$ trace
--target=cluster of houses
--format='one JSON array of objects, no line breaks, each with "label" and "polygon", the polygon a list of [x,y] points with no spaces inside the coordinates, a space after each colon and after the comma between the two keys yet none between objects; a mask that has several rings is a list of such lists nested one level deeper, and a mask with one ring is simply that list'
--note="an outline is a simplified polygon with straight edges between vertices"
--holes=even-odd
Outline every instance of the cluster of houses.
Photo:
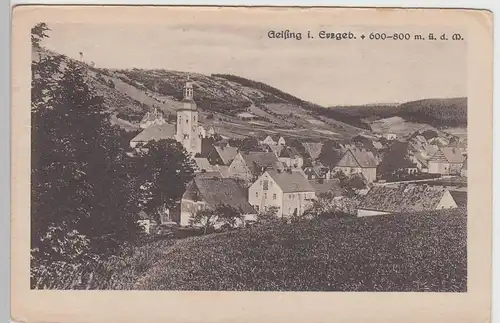
[{"label": "cluster of houses", "polygon": [[146,114],[140,124],[143,129],[129,144],[133,149],[139,143],[169,138],[174,138],[191,154],[197,168],[195,177],[188,185],[180,203],[177,221],[182,226],[188,226],[192,217],[197,211],[223,203],[242,210],[247,220],[254,220],[257,214],[273,208],[279,217],[287,217],[304,213],[316,199],[331,191],[338,197],[342,193],[336,173],[340,172],[348,176],[355,174],[361,175],[369,189],[358,207],[357,216],[363,216],[457,207],[457,203],[448,190],[421,185],[378,186],[380,175],[377,170],[382,163],[394,171],[401,171],[409,174],[426,173],[445,175],[467,176],[466,142],[440,135],[433,130],[423,129],[398,140],[396,136],[388,135],[376,137],[362,134],[348,141],[339,142],[330,148],[331,154],[322,155],[326,148],[323,142],[301,142],[301,150],[287,142],[285,137],[278,135],[268,135],[258,141],[258,147],[244,150],[230,145],[226,140],[214,141],[215,130],[211,127],[207,132],[198,122],[198,112],[193,97],[193,85],[188,81],[184,90],[183,107],[177,110],[176,125],[167,123],[156,109]]}]

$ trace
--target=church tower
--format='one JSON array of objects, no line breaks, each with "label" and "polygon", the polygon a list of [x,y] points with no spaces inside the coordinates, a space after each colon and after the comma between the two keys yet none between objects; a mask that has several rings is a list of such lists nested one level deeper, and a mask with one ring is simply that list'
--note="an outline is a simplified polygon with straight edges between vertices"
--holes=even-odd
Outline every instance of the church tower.
[{"label": "church tower", "polygon": [[181,143],[186,150],[193,155],[201,152],[201,137],[198,130],[198,115],[197,106],[194,100],[193,84],[188,80],[184,88],[184,97],[182,101],[182,107],[177,110],[176,140]]}]

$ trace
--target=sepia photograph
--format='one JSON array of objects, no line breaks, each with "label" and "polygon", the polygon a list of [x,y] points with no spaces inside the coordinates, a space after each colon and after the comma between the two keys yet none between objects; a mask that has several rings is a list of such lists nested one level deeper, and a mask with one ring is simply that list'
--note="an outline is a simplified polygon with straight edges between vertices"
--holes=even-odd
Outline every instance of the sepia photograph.
[{"label": "sepia photograph", "polygon": [[[12,63],[24,75],[17,84],[23,101],[17,107],[18,159],[17,195],[18,211],[13,213],[15,260],[26,262],[25,293],[55,297],[59,291],[87,291],[77,297],[109,299],[103,291],[123,291],[110,308],[132,303],[142,295],[156,304],[136,303],[125,312],[142,307],[160,309],[164,292],[262,292],[235,294],[231,308],[283,294],[283,301],[275,309],[285,310],[285,302],[295,295],[320,307],[345,297],[344,304],[356,304],[369,297],[385,304],[380,310],[389,313],[390,303],[418,304],[418,297],[434,299],[437,314],[476,295],[476,305],[462,308],[463,317],[476,318],[488,303],[491,201],[491,137],[488,69],[490,65],[489,16],[469,11],[379,11],[348,9],[196,8],[98,8],[98,19],[90,20],[97,10],[61,7],[39,11],[20,11],[18,33],[20,58]],[[168,294],[169,307],[191,311],[187,303],[200,303],[198,310],[215,315],[222,302],[209,312],[210,294]],[[166,312],[147,316],[155,321],[174,315]],[[377,303],[371,303],[365,314],[372,313]],[[153,294],[128,294],[124,291],[141,291]],[[420,306],[434,314],[430,304]],[[401,318],[405,307],[393,313]]]},{"label": "sepia photograph", "polygon": [[[31,149],[31,275],[33,289],[111,289],[269,291],[364,291],[467,292],[467,103],[465,41],[415,40],[415,33],[407,32],[381,50],[380,41],[355,27],[337,40],[335,32],[319,31],[306,47],[293,41],[304,41],[299,32],[266,30],[259,26],[230,30],[221,25],[184,24],[159,28],[149,25],[48,24],[41,21],[32,28]],[[387,60],[386,50],[398,51],[398,60]],[[121,48],[118,57],[109,55],[109,46]],[[331,51],[322,51],[332,40],[340,43]],[[225,45],[232,55],[219,57]],[[224,46],[213,42],[215,33]],[[380,38],[393,35],[380,31]]]}]

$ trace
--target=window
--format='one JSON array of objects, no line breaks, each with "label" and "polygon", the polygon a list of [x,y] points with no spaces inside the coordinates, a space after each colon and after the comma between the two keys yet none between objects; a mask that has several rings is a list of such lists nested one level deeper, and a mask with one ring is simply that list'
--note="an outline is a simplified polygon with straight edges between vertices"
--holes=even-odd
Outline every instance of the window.
[{"label": "window", "polygon": [[186,124],[188,124],[188,119],[186,119]]},{"label": "window", "polygon": [[264,193],[264,198],[267,199],[267,193]]},{"label": "window", "polygon": [[258,199],[259,196],[259,192],[256,192],[255,194]]},{"label": "window", "polygon": [[292,199],[295,199],[295,195],[293,193],[291,196]]},{"label": "window", "polygon": [[196,121],[196,116],[193,116],[193,121]]},{"label": "window", "polygon": [[257,205],[255,205],[254,208],[258,213],[259,211],[259,206]]},{"label": "window", "polygon": [[276,200],[277,196],[274,192],[273,196],[273,200]]},{"label": "window", "polygon": [[264,190],[268,190],[269,186],[269,182],[268,180],[264,180],[263,187]]}]

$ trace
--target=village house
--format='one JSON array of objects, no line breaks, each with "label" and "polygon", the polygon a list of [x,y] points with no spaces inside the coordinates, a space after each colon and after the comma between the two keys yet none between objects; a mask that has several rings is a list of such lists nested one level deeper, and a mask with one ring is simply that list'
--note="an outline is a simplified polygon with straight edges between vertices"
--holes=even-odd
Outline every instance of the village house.
[{"label": "village house", "polygon": [[209,153],[207,158],[210,164],[215,165],[229,165],[234,159],[238,153],[238,148],[227,145],[214,145],[213,150]]},{"label": "village house", "polygon": [[261,144],[260,146],[264,152],[272,152],[278,157],[283,149],[285,147],[282,145],[277,145],[279,144],[273,145],[265,144]]},{"label": "village house", "polygon": [[309,182],[314,189],[317,197],[323,197],[329,194],[332,197],[339,197],[343,195],[343,190],[340,184],[340,180],[336,178],[332,179],[319,179],[309,180]]},{"label": "village house", "polygon": [[259,144],[276,145],[283,145],[283,147],[286,143],[284,138],[280,136],[274,136],[268,135],[264,140],[260,141],[259,140]]},{"label": "village house", "polygon": [[256,119],[257,117],[257,116],[248,112],[240,112],[242,113],[238,113],[237,116],[240,120],[247,121],[251,121]]},{"label": "village house", "polygon": [[461,176],[463,177],[467,177],[467,157],[466,157],[463,163],[461,170]]},{"label": "village house", "polygon": [[313,200],[316,199],[316,194],[314,189],[306,178],[302,172],[289,170],[285,171],[268,170],[263,174],[249,187],[248,200],[256,211],[264,212],[271,207],[276,207],[278,217],[288,217],[294,215],[299,215],[303,214],[305,210],[311,206]]},{"label": "village house", "polygon": [[165,123],[166,123],[162,113],[156,108],[151,112],[146,112],[146,113],[142,119],[139,124],[140,128],[145,129],[151,126],[156,125],[161,125]]},{"label": "village house", "polygon": [[208,158],[208,156],[213,149],[216,144],[214,139],[209,137],[207,138],[202,138],[201,149],[201,150],[200,154],[197,154],[196,157],[201,157]]},{"label": "village house", "polygon": [[201,139],[202,137],[202,139],[207,137],[207,133],[203,126],[199,125],[198,128],[198,133],[200,137]]},{"label": "village house", "polygon": [[437,136],[439,137],[435,137],[428,140],[429,144],[438,146],[439,147],[446,147],[450,145],[450,141],[449,139],[442,136]]},{"label": "village house", "polygon": [[447,189],[433,187],[425,185],[399,185],[398,187],[378,186],[371,188],[358,206],[357,217],[380,215],[387,214],[395,214],[409,212],[416,212],[455,208],[458,206],[450,193]]},{"label": "village house", "polygon": [[296,149],[292,147],[284,147],[281,151],[278,158],[286,167],[295,168],[302,168],[304,161],[302,157]]},{"label": "village house", "polygon": [[153,125],[146,128],[136,136],[130,141],[130,148],[136,148],[140,144],[145,144],[151,141],[158,141],[164,139],[172,139],[175,134],[175,127],[173,124],[166,123],[158,125]]},{"label": "village house", "polygon": [[187,186],[186,190],[181,199],[180,226],[190,226],[190,221],[197,212],[205,208],[214,208],[222,204],[230,206],[241,211],[245,221],[252,221],[256,219],[256,212],[248,202],[246,190],[236,179],[229,178],[209,177],[201,176],[203,177],[195,177]]},{"label": "village house", "polygon": [[208,130],[207,132],[207,136],[210,138],[215,136],[216,132],[214,128],[214,127],[211,126]]},{"label": "village house", "polygon": [[216,178],[224,178],[223,174],[218,170],[214,169],[214,170],[207,171],[197,172],[194,173],[194,178],[207,178],[211,179]]},{"label": "village house", "polygon": [[397,135],[394,133],[385,133],[381,136],[387,140],[395,140],[397,139]]},{"label": "village house", "polygon": [[253,183],[257,177],[264,173],[265,171],[270,169],[279,170],[283,169],[283,166],[276,155],[271,152],[239,152],[229,166],[228,172],[230,177],[238,178],[245,181],[247,183]]},{"label": "village house", "polygon": [[459,175],[463,164],[464,158],[459,148],[453,147],[440,147],[438,151],[429,159],[428,165],[428,169],[429,173],[435,174],[450,175],[454,174]]},{"label": "village house", "polygon": [[368,183],[372,183],[376,180],[377,172],[377,168],[378,162],[373,153],[365,150],[353,149],[348,149],[342,156],[333,169],[333,172],[341,171],[346,175],[348,175],[356,173],[360,173],[364,176]]},{"label": "village house", "polygon": [[196,165],[195,173],[196,172],[209,172],[213,170],[213,165],[210,164],[207,158],[203,157],[195,157],[193,159]]},{"label": "village house", "polygon": [[329,168],[317,162],[312,165],[303,167],[303,170],[308,180],[323,179],[329,179],[331,175],[331,172]]},{"label": "village house", "polygon": [[423,173],[428,173],[428,159],[427,159],[419,152],[414,152],[414,153],[410,155],[410,159],[413,164],[415,165],[417,170]]}]

